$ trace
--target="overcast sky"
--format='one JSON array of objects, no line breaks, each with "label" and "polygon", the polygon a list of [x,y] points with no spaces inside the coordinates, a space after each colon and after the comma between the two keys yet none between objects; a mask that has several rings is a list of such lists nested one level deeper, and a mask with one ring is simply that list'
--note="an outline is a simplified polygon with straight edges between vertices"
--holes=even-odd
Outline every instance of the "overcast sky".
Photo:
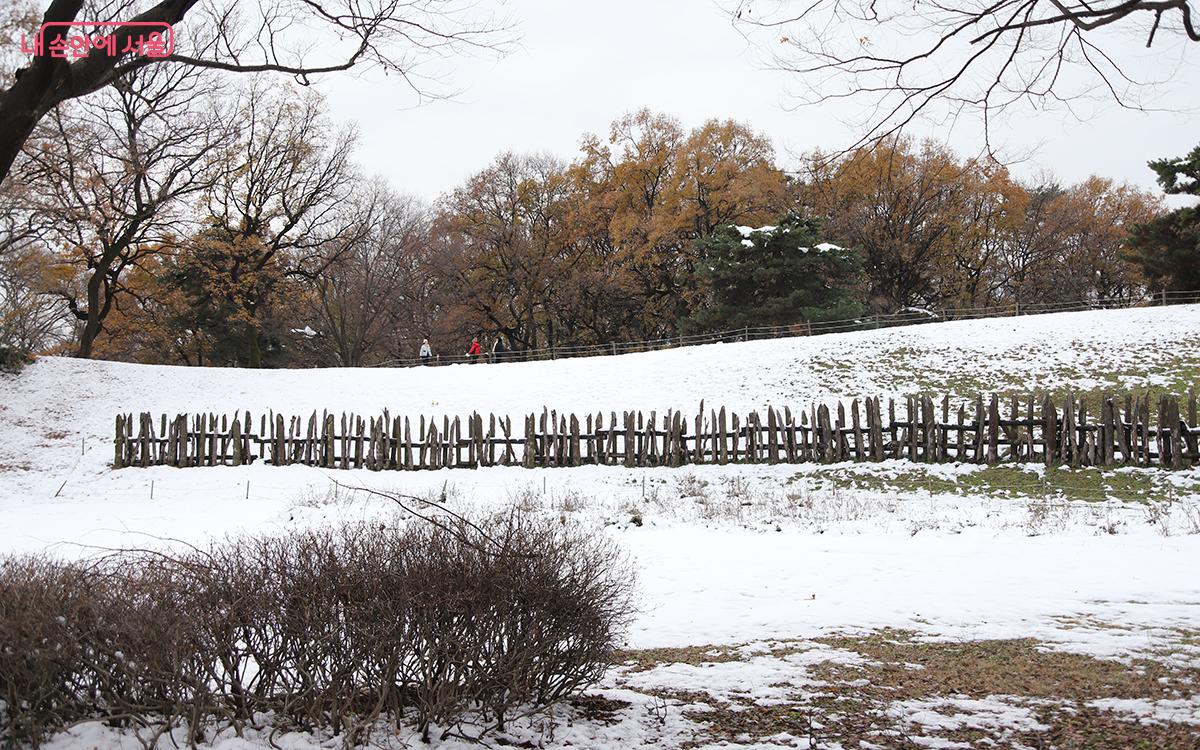
[{"label": "overcast sky", "polygon": [[[544,151],[572,159],[584,132],[606,133],[610,122],[627,111],[645,107],[677,116],[689,127],[713,117],[738,119],[771,137],[785,167],[795,161],[789,156],[817,147],[838,149],[854,141],[854,127],[829,110],[793,107],[787,89],[796,81],[766,65],[762,49],[748,44],[710,0],[611,0],[589,4],[570,0],[512,0],[502,7],[518,23],[519,45],[503,59],[460,58],[443,86],[460,92],[450,99],[414,108],[411,96],[397,80],[373,75],[332,77],[321,83],[336,119],[355,122],[361,135],[357,159],[369,172],[381,174],[400,190],[429,199],[451,189],[503,151]],[[1184,154],[1200,142],[1200,76],[1194,68],[1179,73],[1168,99],[1176,112],[1146,114],[1108,105],[1086,123],[1077,122],[1067,112],[1027,113],[1011,120],[1003,143],[1012,153],[1033,151],[1031,157],[1012,166],[1017,175],[1028,178],[1046,169],[1068,183],[1096,173],[1154,189],[1153,175],[1145,166],[1149,159]],[[962,152],[978,148],[975,135],[926,126],[911,132],[947,139]]]}]

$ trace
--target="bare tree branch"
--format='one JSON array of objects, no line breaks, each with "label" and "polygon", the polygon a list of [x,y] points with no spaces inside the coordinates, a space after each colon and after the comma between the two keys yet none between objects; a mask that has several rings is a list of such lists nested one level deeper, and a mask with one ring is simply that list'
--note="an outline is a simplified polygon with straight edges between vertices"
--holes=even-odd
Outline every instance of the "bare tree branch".
[{"label": "bare tree branch", "polygon": [[1169,35],[1189,47],[1200,38],[1190,0],[1123,0],[1100,2],[1061,0],[973,0],[951,4],[931,0],[802,0],[740,0],[730,11],[734,24],[748,35],[772,33],[780,49],[772,54],[777,68],[796,74],[802,106],[845,102],[861,104],[868,114],[856,140],[839,153],[888,141],[922,118],[953,122],[966,113],[975,112],[981,122],[985,151],[993,157],[996,116],[1015,107],[1038,109],[1080,101],[1107,98],[1122,107],[1147,111],[1146,98],[1172,76],[1164,63],[1162,80],[1143,80],[1128,74],[1118,49],[1122,36],[1145,34],[1147,48]]},{"label": "bare tree branch", "polygon": [[149,65],[178,65],[237,73],[272,73],[289,75],[305,85],[315,76],[358,68],[374,68],[396,75],[423,99],[440,96],[420,69],[429,62],[462,53],[503,51],[509,41],[511,26],[505,19],[480,14],[469,0],[286,0],[280,3],[261,2],[252,13],[239,12],[244,6],[233,0],[163,0],[137,11],[140,3],[114,0],[87,7],[82,0],[52,0],[44,15],[43,22],[120,22],[111,33],[120,50],[140,31],[133,23],[157,22],[174,25],[176,38],[187,47],[161,58],[111,53],[99,46],[76,61],[39,54],[17,72],[11,85],[0,91],[0,179],[4,178],[37,123],[58,104],[103,89],[126,75]]}]

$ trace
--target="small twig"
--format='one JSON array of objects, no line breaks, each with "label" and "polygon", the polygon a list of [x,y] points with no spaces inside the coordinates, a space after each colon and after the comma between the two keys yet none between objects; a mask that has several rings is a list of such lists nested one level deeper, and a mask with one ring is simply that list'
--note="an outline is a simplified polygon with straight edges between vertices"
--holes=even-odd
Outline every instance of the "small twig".
[{"label": "small twig", "polygon": [[1154,22],[1150,31],[1146,45],[1147,49],[1151,47],[1157,30],[1159,27],[1163,13],[1162,8],[1156,12]]},{"label": "small twig", "polygon": [[384,491],[364,486],[354,486],[340,483],[334,478],[329,476],[330,481],[337,487],[391,500],[407,513],[433,525],[444,531],[452,532],[456,531],[448,525],[440,522],[435,517],[422,514],[415,509],[404,503],[406,499],[427,505],[439,510],[471,528],[489,542],[499,547],[503,546],[479,526],[464,516],[450,509],[444,504],[445,494],[445,487],[442,496],[443,502],[438,502],[412,495]]}]

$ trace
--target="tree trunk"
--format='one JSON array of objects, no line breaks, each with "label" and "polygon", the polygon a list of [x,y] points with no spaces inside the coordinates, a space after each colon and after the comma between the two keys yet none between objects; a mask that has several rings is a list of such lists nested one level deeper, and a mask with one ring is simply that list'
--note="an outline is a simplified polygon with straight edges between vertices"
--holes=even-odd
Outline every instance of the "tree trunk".
[{"label": "tree trunk", "polygon": [[38,107],[39,92],[34,89],[34,77],[28,70],[11,89],[0,93],[0,180],[7,176],[16,158],[38,122],[47,110]]},{"label": "tree trunk", "polygon": [[[9,88],[0,92],[0,181],[6,177],[25,143],[42,117],[71,94],[68,89],[72,70],[67,60],[43,56],[35,58],[31,64],[17,72],[16,80]],[[83,5],[82,0],[53,0],[42,19],[46,22],[72,22]],[[82,72],[84,66],[80,65],[75,68]]]},{"label": "tree trunk", "polygon": [[87,283],[87,308],[84,328],[81,333],[77,357],[82,358],[91,358],[95,341],[102,330],[102,315],[107,306],[101,302],[101,296],[104,285],[104,276],[100,269],[94,269],[92,274]]},{"label": "tree trunk", "polygon": [[[81,59],[70,61],[45,55],[37,57],[26,67],[18,71],[17,78],[10,88],[0,91],[0,181],[6,177],[26,141],[41,118],[61,102],[88,94],[110,84],[120,58],[108,55],[102,48],[95,48]],[[178,23],[199,0],[163,0],[132,18],[128,21]],[[74,22],[84,5],[83,0],[52,0],[42,18],[44,22]],[[137,26],[118,26],[113,32],[118,50],[127,44],[137,31]],[[139,64],[149,64],[152,60],[144,57]]]},{"label": "tree trunk", "polygon": [[262,354],[259,333],[257,326],[251,325],[247,329],[248,345],[248,367],[253,368],[260,368],[262,365]]}]

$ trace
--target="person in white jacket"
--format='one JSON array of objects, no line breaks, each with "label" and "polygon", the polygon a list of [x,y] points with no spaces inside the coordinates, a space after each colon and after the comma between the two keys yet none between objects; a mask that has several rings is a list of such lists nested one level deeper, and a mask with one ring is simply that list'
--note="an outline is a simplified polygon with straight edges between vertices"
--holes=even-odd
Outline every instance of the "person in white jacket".
[{"label": "person in white jacket", "polygon": [[432,351],[428,339],[424,339],[420,348],[419,355],[422,365],[428,365],[432,358]]}]

